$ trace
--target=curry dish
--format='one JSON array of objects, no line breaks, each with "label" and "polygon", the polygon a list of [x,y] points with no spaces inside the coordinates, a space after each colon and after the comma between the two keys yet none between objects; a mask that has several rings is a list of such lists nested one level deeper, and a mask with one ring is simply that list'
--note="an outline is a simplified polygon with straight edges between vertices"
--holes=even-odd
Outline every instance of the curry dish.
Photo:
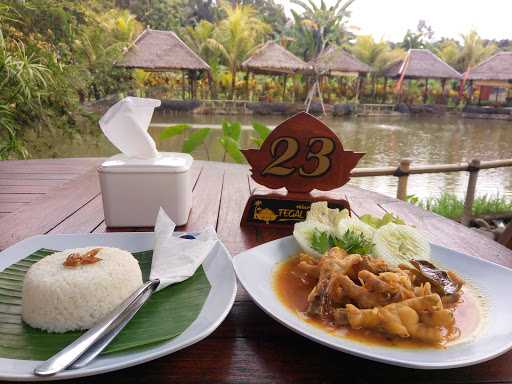
[{"label": "curry dish", "polygon": [[398,268],[390,267],[384,260],[371,256],[350,254],[335,246],[318,259],[303,253],[292,257],[280,265],[275,274],[274,287],[281,301],[306,321],[331,332],[364,342],[375,343],[391,346],[412,347],[427,346],[442,347],[450,342],[472,334],[480,322],[477,298],[462,289],[464,282],[453,272],[440,270],[428,261],[412,260],[410,265],[401,264]]}]

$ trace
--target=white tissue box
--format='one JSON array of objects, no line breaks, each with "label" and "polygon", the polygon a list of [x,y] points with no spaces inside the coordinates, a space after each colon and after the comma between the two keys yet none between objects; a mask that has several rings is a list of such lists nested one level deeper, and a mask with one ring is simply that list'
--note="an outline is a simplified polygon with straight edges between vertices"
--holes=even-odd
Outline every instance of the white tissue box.
[{"label": "white tissue box", "polygon": [[149,159],[132,158],[122,154],[115,155],[103,162],[98,169],[106,224],[109,227],[153,227],[160,207],[164,209],[177,226],[187,224],[192,202],[192,182],[190,178],[190,171],[193,160],[192,156],[182,153],[160,152],[157,157]]}]

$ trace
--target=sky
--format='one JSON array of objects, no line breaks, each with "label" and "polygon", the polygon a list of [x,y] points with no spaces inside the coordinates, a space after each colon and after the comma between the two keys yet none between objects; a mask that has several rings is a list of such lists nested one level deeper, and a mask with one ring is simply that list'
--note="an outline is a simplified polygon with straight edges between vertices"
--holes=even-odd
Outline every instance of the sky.
[{"label": "sky", "polygon": [[[434,39],[445,37],[460,39],[460,34],[475,28],[482,38],[491,39],[512,39],[512,0],[374,0],[356,0],[351,6],[352,15],[349,24],[355,34],[369,34],[378,39],[382,38],[392,41],[401,41],[408,29],[415,30],[419,20],[424,19],[435,31]],[[288,11],[291,2],[285,0],[278,0]],[[330,5],[334,4],[336,0],[324,0]],[[318,4],[321,0],[313,0]],[[294,9],[298,8],[293,5]]]}]

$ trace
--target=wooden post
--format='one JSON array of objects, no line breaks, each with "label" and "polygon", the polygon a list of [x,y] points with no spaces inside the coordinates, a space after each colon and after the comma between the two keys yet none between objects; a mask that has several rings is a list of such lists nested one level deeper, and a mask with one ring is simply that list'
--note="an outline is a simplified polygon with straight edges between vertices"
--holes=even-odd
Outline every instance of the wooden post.
[{"label": "wooden post", "polygon": [[467,225],[471,219],[472,215],[472,207],[474,202],[477,182],[478,175],[480,168],[481,161],[477,159],[473,159],[469,164],[468,169],[470,173],[468,183],[465,199],[464,206],[464,211],[462,219],[463,224]]},{"label": "wooden post", "polygon": [[356,82],[356,91],[355,100],[357,104],[359,101],[360,94],[361,88],[361,80],[360,76],[358,76]]},{"label": "wooden post", "polygon": [[284,75],[283,84],[282,100],[284,103],[286,90],[287,80],[287,74]]},{"label": "wooden post", "polygon": [[397,170],[396,170],[394,175],[398,177],[397,198],[404,201],[408,200],[407,199],[407,189],[408,179],[410,168],[411,160],[407,159],[402,159]]},{"label": "wooden post", "polygon": [[185,100],[185,73],[186,72],[182,71],[182,100]]},{"label": "wooden post", "polygon": [[423,104],[426,104],[428,96],[428,84],[429,80],[427,77],[425,80],[425,88],[423,98]]},{"label": "wooden post", "polygon": [[249,89],[249,81],[250,73],[247,69],[246,73],[245,82],[245,86],[246,96],[247,100],[250,100]]},{"label": "wooden post", "polygon": [[385,105],[387,98],[387,90],[388,78],[386,77],[384,77],[383,92],[383,102]]},{"label": "wooden post", "polygon": [[473,82],[474,81],[470,80],[468,86],[468,100],[471,105],[472,102],[474,88],[473,87]]},{"label": "wooden post", "polygon": [[443,103],[448,104],[448,100],[446,90],[446,79],[442,79],[441,81],[442,91],[442,95]]}]

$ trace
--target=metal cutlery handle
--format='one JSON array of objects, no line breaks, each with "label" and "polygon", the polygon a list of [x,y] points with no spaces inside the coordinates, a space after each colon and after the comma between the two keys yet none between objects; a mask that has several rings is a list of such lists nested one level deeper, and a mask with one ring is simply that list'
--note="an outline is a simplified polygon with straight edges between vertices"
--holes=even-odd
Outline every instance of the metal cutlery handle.
[{"label": "metal cutlery handle", "polygon": [[160,280],[150,280],[137,290],[118,307],[72,343],[43,363],[34,370],[34,374],[40,376],[51,376],[67,368],[71,365],[83,354],[97,342],[101,339],[106,336],[119,325],[123,322],[127,315],[131,313],[129,310],[133,303],[139,299],[147,290],[151,291],[158,286]]},{"label": "metal cutlery handle", "polygon": [[83,353],[69,368],[72,369],[79,369],[84,367],[97,357],[110,343],[128,323],[138,311],[151,296],[154,291],[147,289],[138,300],[135,300],[127,310],[126,316],[124,318],[112,331],[99,340]]}]

